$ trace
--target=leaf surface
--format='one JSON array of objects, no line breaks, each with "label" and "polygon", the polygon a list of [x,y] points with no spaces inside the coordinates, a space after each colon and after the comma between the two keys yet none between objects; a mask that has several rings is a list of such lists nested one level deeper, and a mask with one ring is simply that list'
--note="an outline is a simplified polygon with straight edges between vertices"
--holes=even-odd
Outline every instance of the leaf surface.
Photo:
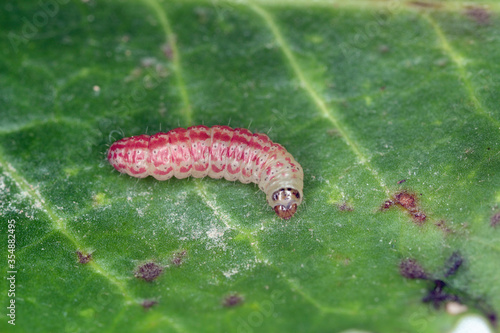
[{"label": "leaf surface", "polygon": [[[496,2],[304,1],[217,2],[209,1],[22,1],[5,1],[0,12],[0,197],[2,272],[16,270],[15,297],[7,297],[10,286],[6,279],[0,286],[4,314],[11,299],[16,301],[16,328],[4,317],[0,322],[1,332],[272,332],[364,330],[374,332],[448,332],[460,318],[446,313],[443,301],[434,306],[422,302],[438,279],[446,282],[446,291],[468,307],[468,313],[477,313],[493,321],[500,306],[499,266],[500,208],[499,106],[500,8]],[[290,222],[277,218],[256,186],[211,179],[138,180],[117,173],[106,161],[106,150],[113,141],[129,136],[198,124],[242,127],[265,133],[288,149],[305,169],[304,203]],[[400,266],[409,259],[419,264],[429,280],[404,278]],[[154,262],[162,273],[150,283],[140,278],[139,267]],[[416,200],[416,208],[406,209],[401,201],[383,210],[386,200],[398,201],[402,193]],[[9,230],[15,230],[15,266],[7,263]],[[446,277],[453,252],[464,262]]]}]

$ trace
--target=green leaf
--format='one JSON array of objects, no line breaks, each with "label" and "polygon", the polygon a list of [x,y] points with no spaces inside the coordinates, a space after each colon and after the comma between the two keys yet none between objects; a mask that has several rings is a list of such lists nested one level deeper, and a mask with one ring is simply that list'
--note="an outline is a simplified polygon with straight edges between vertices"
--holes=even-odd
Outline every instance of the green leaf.
[{"label": "green leaf", "polygon": [[[375,332],[449,332],[462,317],[447,313],[444,302],[424,303],[438,278],[447,284],[439,296],[465,304],[468,311],[493,320],[500,309],[499,263],[500,259],[500,157],[499,66],[500,6],[495,2],[345,1],[136,1],[6,1],[0,12],[0,216],[1,272],[2,332],[334,332],[351,329]],[[304,203],[293,218],[285,222],[274,215],[257,186],[210,179],[137,180],[117,173],[106,161],[106,150],[112,142],[123,137],[196,125],[228,125],[265,133],[288,149],[305,169]],[[11,268],[7,260],[9,229],[15,236],[15,262]],[[15,300],[15,327],[8,323],[9,301]],[[15,274],[15,296],[9,297],[10,276]],[[428,279],[407,279],[419,269]],[[382,209],[387,199],[397,203]]]}]

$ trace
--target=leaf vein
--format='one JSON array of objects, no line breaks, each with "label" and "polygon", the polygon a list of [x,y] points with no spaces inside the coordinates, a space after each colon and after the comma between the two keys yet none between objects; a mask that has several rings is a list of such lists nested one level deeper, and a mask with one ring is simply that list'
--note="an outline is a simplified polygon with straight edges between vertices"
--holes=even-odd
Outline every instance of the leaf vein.
[{"label": "leaf vein", "polygon": [[[11,165],[7,162],[2,154],[0,154],[0,166],[5,168],[3,174],[11,179],[22,192],[26,193],[29,198],[33,201],[35,206],[41,209],[52,223],[52,230],[51,234],[58,232],[74,245],[76,249],[83,249],[88,247],[69,230],[65,219],[57,214],[55,210],[45,199],[35,186],[31,184]],[[126,301],[125,305],[139,304],[139,300],[131,294],[126,285],[116,277],[108,272],[95,260],[92,260],[86,265],[99,275],[103,277],[118,289],[119,293],[123,296]],[[184,331],[179,325],[163,314],[162,315],[176,330],[180,332]]]},{"label": "leaf vein", "polygon": [[255,4],[250,4],[250,8],[254,10],[263,20],[268,26],[275,39],[289,64],[299,81],[301,86],[315,105],[320,113],[334,126],[347,145],[355,155],[360,163],[367,169],[389,196],[390,192],[385,183],[379,175],[377,170],[372,166],[368,158],[362,151],[359,144],[349,135],[345,125],[341,124],[336,115],[336,111],[327,107],[325,102],[313,88],[311,83],[306,78],[302,69],[292,53],[290,48],[281,33],[273,18],[262,8]]},{"label": "leaf vein", "polygon": [[290,289],[300,295],[304,299],[318,309],[322,314],[329,313],[334,313],[352,315],[356,315],[353,312],[338,308],[333,308],[322,304],[309,294],[303,290],[297,282],[290,278],[276,265],[264,255],[258,244],[258,240],[253,236],[252,232],[241,227],[234,223],[231,223],[232,219],[230,217],[214,200],[209,200],[207,192],[206,185],[201,182],[197,181],[196,184],[198,194],[209,208],[213,210],[214,214],[220,218],[228,229],[236,230],[244,234],[250,243],[253,250],[256,256],[261,262],[274,269],[284,280],[289,285]]},{"label": "leaf vein", "polygon": [[176,85],[179,90],[182,102],[184,104],[183,113],[185,120],[188,125],[192,125],[192,108],[184,79],[180,54],[177,45],[175,33],[173,31],[165,9],[155,0],[142,0],[152,8],[157,15],[157,17],[165,35],[167,43],[170,48],[172,56],[173,66],[176,78]]},{"label": "leaf vein", "polygon": [[422,16],[424,17],[433,29],[438,39],[440,47],[454,63],[457,69],[459,79],[464,85],[465,90],[474,107],[474,111],[479,115],[488,118],[496,127],[500,128],[500,121],[493,117],[491,115],[476,96],[471,82],[467,76],[466,66],[464,57],[457,52],[450,44],[441,28],[435,20],[430,15],[426,14]]}]

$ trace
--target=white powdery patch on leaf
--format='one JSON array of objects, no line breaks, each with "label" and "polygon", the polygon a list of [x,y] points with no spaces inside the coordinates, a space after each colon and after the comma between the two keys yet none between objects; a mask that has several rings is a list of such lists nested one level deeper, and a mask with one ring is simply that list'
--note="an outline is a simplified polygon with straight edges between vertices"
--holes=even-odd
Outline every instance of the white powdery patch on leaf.
[{"label": "white powdery patch on leaf", "polygon": [[229,230],[229,228],[225,226],[219,226],[212,224],[211,224],[209,228],[205,233],[208,238],[209,242],[207,242],[206,247],[207,251],[215,247],[222,248],[224,252],[227,248],[227,244],[225,240],[224,235],[227,230]]},{"label": "white powdery patch on leaf", "polygon": [[237,268],[233,268],[228,271],[222,272],[223,274],[226,278],[230,278],[231,276],[236,274],[240,272],[239,271]]},{"label": "white powdery patch on leaf", "polygon": [[212,226],[211,229],[206,232],[207,236],[211,239],[215,239],[216,240],[224,235],[224,233],[226,229],[224,228],[218,228],[214,226]]},{"label": "white powdery patch on leaf", "polygon": [[245,271],[250,271],[254,269],[260,264],[268,265],[269,264],[268,260],[262,260],[258,258],[255,255],[255,257],[247,259],[242,261],[242,263],[238,264],[235,265],[226,270],[222,271],[222,273],[225,277],[229,279],[233,276],[239,273],[241,273]]},{"label": "white powdery patch on leaf", "polygon": [[140,217],[144,217],[145,215],[145,211],[149,206],[149,204],[148,204],[143,208],[136,208],[137,215]]},{"label": "white powdery patch on leaf", "polygon": [[[39,200],[35,198],[26,191],[22,190],[22,187],[16,182],[9,172],[4,171],[0,178],[0,216],[4,216],[9,213],[13,213],[24,216],[30,220],[34,219],[35,211],[43,209],[42,208],[43,203]],[[19,193],[14,193],[12,186],[13,184],[19,189]],[[37,193],[39,190],[31,188]],[[11,169],[15,170],[14,168],[10,166]]]}]

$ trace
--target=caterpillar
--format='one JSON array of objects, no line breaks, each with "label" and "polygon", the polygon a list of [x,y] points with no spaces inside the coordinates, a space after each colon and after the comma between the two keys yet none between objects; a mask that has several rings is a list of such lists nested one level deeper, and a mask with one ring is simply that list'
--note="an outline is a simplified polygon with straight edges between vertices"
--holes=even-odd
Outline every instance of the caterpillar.
[{"label": "caterpillar", "polygon": [[201,178],[206,176],[217,179],[224,178],[230,181],[238,180],[243,183],[255,182],[266,195],[269,204],[280,218],[289,219],[294,215],[303,198],[303,171],[301,167],[287,150],[279,144],[272,142],[267,135],[259,133],[254,134],[247,129],[239,128],[234,129],[227,126],[214,126],[210,128],[202,125],[186,128],[177,128],[164,133],[159,133],[152,135],[141,135],[124,138],[113,143],[108,150],[108,160],[113,167],[120,172],[138,178],[144,178],[150,175],[159,180],[166,180],[174,176],[179,179],[190,177]]}]

